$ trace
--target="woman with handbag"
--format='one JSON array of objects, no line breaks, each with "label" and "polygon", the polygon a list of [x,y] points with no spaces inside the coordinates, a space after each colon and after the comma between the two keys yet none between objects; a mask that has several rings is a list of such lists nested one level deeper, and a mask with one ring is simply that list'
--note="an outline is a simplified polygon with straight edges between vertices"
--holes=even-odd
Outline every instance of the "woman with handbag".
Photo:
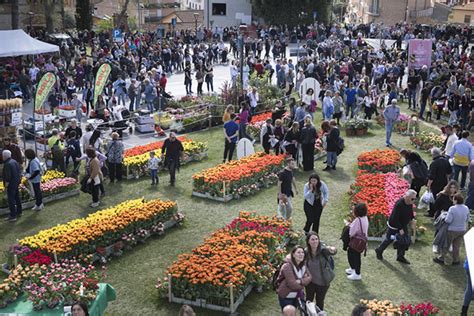
[{"label": "woman with handbag", "polygon": [[304,299],[304,294],[303,290],[311,281],[311,275],[305,264],[306,255],[303,247],[299,246],[295,246],[292,251],[289,259],[282,266],[278,278],[278,286],[277,290],[279,302],[282,310],[287,306],[291,305],[295,307],[299,307],[299,299]]},{"label": "woman with handbag", "polygon": [[353,208],[353,213],[354,219],[349,225],[349,236],[350,240],[347,252],[350,268],[346,269],[345,271],[349,280],[361,280],[361,253],[365,251],[367,246],[367,242],[368,230],[369,224],[367,216],[367,207],[365,203],[357,203]]},{"label": "woman with handbag", "polygon": [[306,250],[307,256],[306,265],[312,277],[311,281],[305,288],[306,296],[306,300],[312,302],[316,298],[316,304],[320,310],[324,310],[324,300],[330,285],[330,282],[335,278],[333,262],[331,256],[337,254],[337,249],[334,247],[327,247],[321,243],[319,235],[311,231],[306,238],[306,242],[307,246]]}]

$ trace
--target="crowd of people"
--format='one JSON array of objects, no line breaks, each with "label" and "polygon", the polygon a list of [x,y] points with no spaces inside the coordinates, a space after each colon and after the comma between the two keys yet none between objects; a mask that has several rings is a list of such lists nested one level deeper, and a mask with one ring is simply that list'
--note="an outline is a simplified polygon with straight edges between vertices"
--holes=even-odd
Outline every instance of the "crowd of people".
[{"label": "crowd of people", "polygon": [[[469,209],[474,209],[474,155],[468,134],[474,122],[474,106],[471,94],[474,77],[472,66],[474,57],[469,46],[471,35],[471,28],[439,25],[431,28],[403,23],[388,27],[372,23],[365,25],[313,25],[309,27],[258,27],[255,38],[246,38],[241,57],[236,28],[176,32],[160,39],[155,33],[127,34],[123,43],[114,43],[107,33],[85,32],[62,44],[59,56],[40,56],[29,63],[19,59],[12,60],[0,80],[0,97],[12,95],[14,90],[20,91],[26,101],[30,100],[42,72],[53,71],[60,81],[47,101],[51,111],[63,103],[73,104],[78,114],[65,131],[53,130],[48,141],[52,168],[78,178],[81,161],[85,161],[85,171],[80,180],[82,190],[92,195],[91,207],[98,207],[105,192],[103,184],[107,176],[111,183],[122,181],[124,147],[119,134],[113,132],[106,144],[101,132],[89,125],[80,124],[84,117],[95,117],[107,120],[123,109],[134,111],[144,107],[151,113],[160,109],[165,99],[172,96],[166,91],[169,75],[183,73],[186,93],[192,95],[194,81],[197,95],[202,95],[204,82],[208,93],[214,93],[213,68],[216,64],[229,64],[231,86],[238,86],[239,66],[242,66],[242,93],[237,104],[229,105],[224,114],[224,162],[232,160],[238,140],[244,138],[255,141],[248,131],[248,125],[260,109],[258,87],[249,87],[250,74],[265,75],[281,89],[286,97],[275,104],[272,115],[261,128],[259,139],[265,153],[286,154],[285,167],[278,175],[277,215],[290,220],[294,209],[292,198],[299,192],[293,172],[299,166],[310,175],[303,187],[306,247],[295,247],[285,261],[274,284],[283,314],[294,315],[302,297],[315,302],[318,308],[324,311],[324,299],[335,276],[332,256],[337,254],[336,248],[324,244],[320,237],[325,235],[320,228],[321,215],[329,200],[329,188],[314,170],[315,147],[321,147],[327,154],[325,172],[336,171],[337,158],[345,146],[339,130],[341,122],[354,118],[372,119],[373,114],[383,116],[386,132],[385,146],[392,146],[391,133],[401,111],[399,105],[404,99],[420,120],[433,120],[432,113],[436,113],[436,120],[440,121],[445,112],[449,115],[444,147],[431,149],[433,161],[428,165],[416,152],[401,150],[406,163],[402,172],[412,186],[396,203],[387,222],[387,229],[382,241],[375,251],[376,258],[382,261],[384,252],[391,243],[397,244],[396,260],[403,264],[410,264],[405,254],[410,246],[409,225],[414,218],[413,205],[424,186],[431,195],[427,216],[433,217],[437,232],[433,243],[437,254],[433,262],[446,264],[447,253],[451,252],[453,266],[461,263],[459,251],[462,238],[468,227]],[[40,186],[43,168],[34,150],[28,149],[23,153],[18,146],[4,139],[3,174],[10,210],[8,221],[16,221],[22,214],[19,187],[23,174],[31,184],[35,199],[34,211],[41,211],[44,207]],[[353,219],[344,230],[343,239],[349,266],[345,271],[350,281],[361,281],[362,254],[366,250],[369,225],[366,204],[353,205]],[[173,131],[164,143],[161,158],[151,151],[148,165],[152,185],[159,184],[158,171],[162,166],[169,170],[170,184],[174,186],[184,148]],[[416,38],[432,39],[433,45],[433,62],[418,69],[408,69],[406,48],[402,42]],[[95,105],[93,81],[99,67],[104,61],[112,66],[109,83]],[[305,78],[315,78],[322,86],[317,96],[313,88],[306,89],[298,99],[293,91],[299,91]],[[287,46],[297,40],[304,53],[294,61],[286,56]],[[467,315],[472,289],[468,280],[462,315]],[[370,47],[365,39],[380,37],[380,48]],[[315,124],[315,112],[320,107],[324,118],[320,124]],[[368,315],[362,306],[356,306],[353,315]],[[468,182],[467,199],[463,196]],[[237,64],[240,56],[245,64]]]}]

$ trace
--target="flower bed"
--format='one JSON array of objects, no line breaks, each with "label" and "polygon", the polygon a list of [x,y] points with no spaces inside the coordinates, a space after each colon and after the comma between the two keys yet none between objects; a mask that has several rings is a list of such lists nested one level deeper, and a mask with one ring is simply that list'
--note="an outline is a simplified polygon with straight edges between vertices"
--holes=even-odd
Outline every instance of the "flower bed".
[{"label": "flower bed", "polygon": [[248,133],[254,138],[259,140],[260,138],[260,133],[262,126],[266,124],[266,120],[272,118],[272,112],[270,111],[271,112],[266,112],[253,116],[250,123],[248,124],[247,129]]},{"label": "flower bed", "polygon": [[[42,177],[40,186],[45,202],[49,201],[48,197],[63,193],[72,191],[77,188],[77,182],[74,178],[65,177],[65,174],[61,172],[53,170],[48,170]],[[34,196],[33,192],[30,192],[28,181],[23,177],[20,186],[20,197],[23,204],[25,204],[25,208],[30,206],[28,202],[34,200]],[[0,184],[0,193],[2,196],[0,199],[0,213],[4,213],[2,209],[8,208],[8,204],[6,194],[4,194],[5,188],[2,181]]]},{"label": "flower bed", "polygon": [[394,126],[393,130],[397,133],[401,134],[405,134],[407,132],[408,128],[408,124],[410,120],[410,116],[404,114],[400,114],[398,118],[398,120],[394,125]]},{"label": "flower bed", "polygon": [[76,257],[80,255],[95,254],[101,257],[107,256],[106,247],[114,245],[117,252],[124,248],[129,248],[139,242],[147,239],[151,234],[161,234],[165,230],[164,223],[171,220],[176,222],[182,220],[182,214],[178,213],[176,203],[169,201],[153,200],[147,202],[141,199],[127,201],[113,207],[99,211],[81,219],[76,219],[64,224],[39,232],[35,235],[23,238],[19,242],[19,246],[25,246],[34,251],[39,249],[44,254],[65,258]]},{"label": "flower bed", "polygon": [[445,139],[444,136],[430,132],[421,132],[415,136],[410,137],[410,140],[413,145],[418,148],[424,150],[430,150],[434,147],[441,148],[443,147]]},{"label": "flower bed", "polygon": [[[154,150],[157,157],[161,157],[161,149],[165,141],[158,141],[146,145],[138,146],[129,149],[124,152],[124,171],[128,178],[135,178],[146,175],[148,172],[147,166],[149,158],[149,153]],[[184,160],[180,163],[185,164],[192,161],[198,161],[207,156],[207,144],[202,142],[198,142],[185,138],[177,138],[182,142],[184,149]]]},{"label": "flower bed", "polygon": [[0,285],[0,308],[3,308],[18,299],[23,292],[26,299],[32,303],[34,310],[42,310],[44,307],[53,308],[60,304],[70,304],[79,300],[84,303],[88,304],[95,300],[97,295],[99,274],[92,265],[72,259],[70,260],[66,259],[56,263],[51,263],[28,265],[18,265],[13,269],[8,277]]},{"label": "flower bed", "polygon": [[370,310],[374,316],[390,315],[413,316],[427,316],[438,315],[441,310],[430,302],[426,302],[415,304],[404,304],[398,305],[389,300],[378,300],[376,299],[368,300],[360,299],[360,304],[367,306]]},{"label": "flower bed", "polygon": [[234,219],[230,224],[214,233],[190,253],[180,255],[177,260],[166,271],[171,278],[162,282],[159,278],[157,287],[162,296],[168,296],[170,302],[185,302],[192,305],[233,313],[238,307],[236,301],[241,303],[252,287],[267,284],[284,255],[283,247],[290,236],[290,223],[276,217],[258,216],[254,213],[241,212],[238,218]]},{"label": "flower bed", "polygon": [[380,172],[384,173],[389,172],[395,172],[400,168],[401,164],[401,157],[398,151],[390,149],[385,149],[383,150],[377,149],[372,151],[363,153],[358,156],[358,169],[374,173],[375,172]]},{"label": "flower bed", "polygon": [[368,208],[369,228],[369,236],[380,237],[385,232],[387,219],[391,212],[397,200],[402,197],[409,187],[408,182],[400,178],[394,173],[368,173],[359,171],[355,182],[351,187],[351,199],[352,205],[361,202],[366,203]]},{"label": "flower bed", "polygon": [[193,194],[200,196],[212,198],[238,198],[254,194],[261,189],[277,182],[278,178],[277,174],[283,167],[285,155],[268,155],[264,153],[257,153],[250,156],[237,160],[226,163],[220,164],[215,167],[207,169],[193,175]]}]

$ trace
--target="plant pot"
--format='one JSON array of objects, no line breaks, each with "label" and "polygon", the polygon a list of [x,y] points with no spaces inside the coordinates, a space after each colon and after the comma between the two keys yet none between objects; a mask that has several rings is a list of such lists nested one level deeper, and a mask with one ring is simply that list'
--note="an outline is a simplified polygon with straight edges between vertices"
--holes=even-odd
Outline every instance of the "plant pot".
[{"label": "plant pot", "polygon": [[346,135],[347,136],[354,136],[356,132],[355,129],[351,128],[347,128],[345,129]]},{"label": "plant pot", "polygon": [[367,134],[367,128],[359,128],[361,129],[356,129],[355,132],[356,136],[362,136]]}]

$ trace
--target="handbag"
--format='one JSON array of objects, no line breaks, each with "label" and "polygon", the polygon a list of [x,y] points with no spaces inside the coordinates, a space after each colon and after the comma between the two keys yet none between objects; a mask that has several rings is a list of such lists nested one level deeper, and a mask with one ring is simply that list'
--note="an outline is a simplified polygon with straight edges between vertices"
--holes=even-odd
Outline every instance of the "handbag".
[{"label": "handbag", "polygon": [[320,261],[320,265],[322,273],[322,278],[328,285],[335,277],[335,273],[333,269],[333,262],[331,265],[331,256],[328,256],[324,255],[321,251]]},{"label": "handbag", "polygon": [[367,242],[368,238],[367,237],[363,232],[362,226],[360,218],[359,217],[360,230],[354,235],[356,236],[351,237],[349,243],[349,247],[355,251],[361,253],[367,250]]},{"label": "handbag", "polygon": [[85,193],[89,193],[89,195],[92,191],[90,190],[90,186],[87,182],[89,178],[89,175],[86,175],[81,179],[80,183],[81,185],[80,190]]}]

